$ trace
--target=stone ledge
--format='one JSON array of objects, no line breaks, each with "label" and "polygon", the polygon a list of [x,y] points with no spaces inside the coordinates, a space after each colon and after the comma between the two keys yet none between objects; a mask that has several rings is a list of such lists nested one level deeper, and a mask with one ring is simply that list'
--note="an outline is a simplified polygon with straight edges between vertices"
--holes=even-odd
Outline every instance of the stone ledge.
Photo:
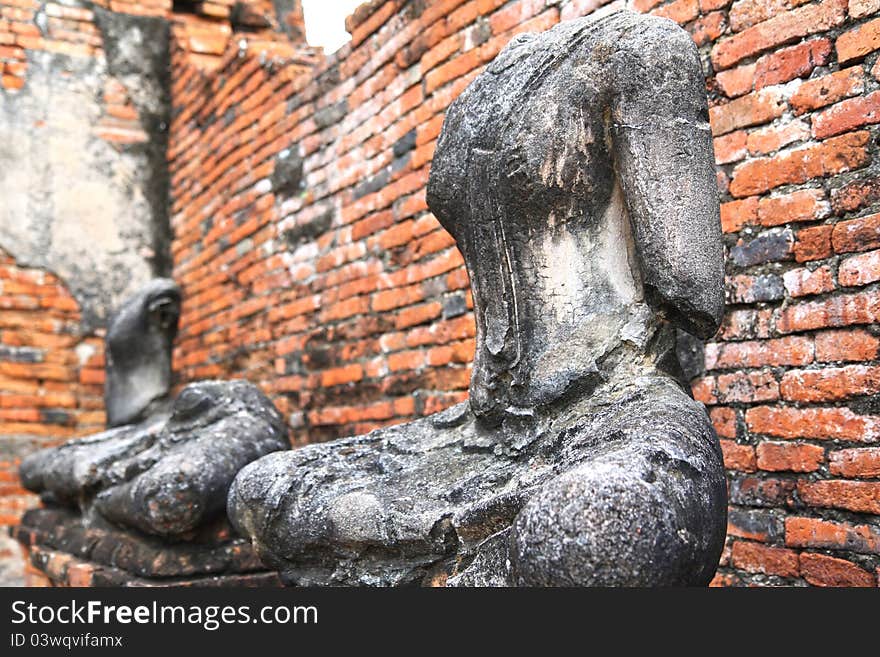
[{"label": "stone ledge", "polygon": [[27,511],[19,526],[10,528],[10,533],[28,552],[28,580],[41,574],[53,586],[281,586],[277,573],[266,571],[246,539],[232,536],[225,521],[185,542],[169,544],[148,536],[110,527],[84,527],[80,514],[61,508],[45,508]]}]

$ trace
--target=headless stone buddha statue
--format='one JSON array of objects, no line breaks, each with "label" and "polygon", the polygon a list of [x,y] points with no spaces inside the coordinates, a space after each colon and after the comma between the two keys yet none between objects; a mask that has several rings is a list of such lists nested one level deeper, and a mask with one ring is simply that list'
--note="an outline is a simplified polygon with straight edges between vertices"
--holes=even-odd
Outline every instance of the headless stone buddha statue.
[{"label": "headless stone buddha statue", "polygon": [[179,321],[181,297],[179,287],[169,279],[154,279],[122,305],[110,321],[105,342],[106,366],[105,399],[109,430],[25,457],[20,469],[23,486],[41,495],[48,504],[78,508],[86,525],[100,527],[109,523],[164,538],[182,538],[224,514],[228,488],[239,469],[249,462],[273,451],[289,448],[286,424],[270,400],[252,384],[242,381],[203,381],[186,386],[175,399],[172,395],[172,347]]},{"label": "headless stone buddha statue", "polygon": [[462,251],[473,290],[477,340],[469,400],[431,417],[359,436],[263,457],[241,470],[230,491],[228,508],[232,522],[289,584],[306,585],[706,585],[713,575],[723,545],[726,522],[726,488],[719,444],[704,407],[689,396],[674,354],[675,326],[705,338],[715,333],[723,314],[723,264],[713,153],[700,59],[690,36],[670,20],[624,12],[563,23],[544,33],[517,36],[449,108],[436,150],[428,187],[428,204]]}]

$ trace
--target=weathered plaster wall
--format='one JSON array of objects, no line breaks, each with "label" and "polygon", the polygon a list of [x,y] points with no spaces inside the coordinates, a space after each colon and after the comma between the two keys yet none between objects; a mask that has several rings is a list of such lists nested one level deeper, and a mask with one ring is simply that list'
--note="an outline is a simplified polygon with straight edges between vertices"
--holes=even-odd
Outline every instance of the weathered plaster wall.
[{"label": "weathered plaster wall", "polygon": [[[105,57],[86,57],[29,50],[25,82],[20,90],[0,92],[0,186],[4,191],[4,202],[0,209],[0,245],[22,265],[45,268],[65,280],[83,310],[84,331],[101,325],[115,305],[154,275],[168,272],[167,174],[164,159],[168,117],[167,80],[168,25],[162,20],[142,17],[121,17],[96,9],[96,19]],[[118,122],[113,114],[113,105],[124,107],[128,112]],[[125,93],[127,103],[113,103],[112,93]]]}]

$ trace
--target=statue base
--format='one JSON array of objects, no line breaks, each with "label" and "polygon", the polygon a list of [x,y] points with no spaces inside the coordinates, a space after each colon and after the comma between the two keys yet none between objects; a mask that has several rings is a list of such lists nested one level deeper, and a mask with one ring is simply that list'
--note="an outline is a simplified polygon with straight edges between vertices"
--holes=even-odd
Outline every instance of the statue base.
[{"label": "statue base", "polygon": [[266,570],[251,548],[249,541],[233,535],[224,521],[188,541],[171,544],[141,534],[109,526],[103,527],[89,526],[81,515],[68,509],[50,507],[31,510],[24,515],[20,525],[11,528],[10,533],[21,545],[25,554],[25,585],[32,586],[88,587],[119,586],[273,587],[281,586],[277,573]]}]

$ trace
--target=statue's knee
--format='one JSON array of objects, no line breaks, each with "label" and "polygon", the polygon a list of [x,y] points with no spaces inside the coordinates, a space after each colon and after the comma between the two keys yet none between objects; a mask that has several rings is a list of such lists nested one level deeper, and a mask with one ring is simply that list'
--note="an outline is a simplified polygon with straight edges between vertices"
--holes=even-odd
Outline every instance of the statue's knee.
[{"label": "statue's knee", "polygon": [[147,533],[162,536],[171,536],[185,533],[193,529],[217,510],[211,506],[211,496],[206,493],[203,482],[198,475],[183,467],[176,469],[166,467],[146,471],[130,481],[108,489],[99,494],[96,501],[98,511],[112,521],[135,527]]},{"label": "statue's knee", "polygon": [[617,465],[589,464],[559,476],[539,491],[515,518],[510,541],[511,573],[516,586],[643,586],[685,583],[677,580],[688,537],[681,529],[675,511],[664,497],[662,488]]}]

